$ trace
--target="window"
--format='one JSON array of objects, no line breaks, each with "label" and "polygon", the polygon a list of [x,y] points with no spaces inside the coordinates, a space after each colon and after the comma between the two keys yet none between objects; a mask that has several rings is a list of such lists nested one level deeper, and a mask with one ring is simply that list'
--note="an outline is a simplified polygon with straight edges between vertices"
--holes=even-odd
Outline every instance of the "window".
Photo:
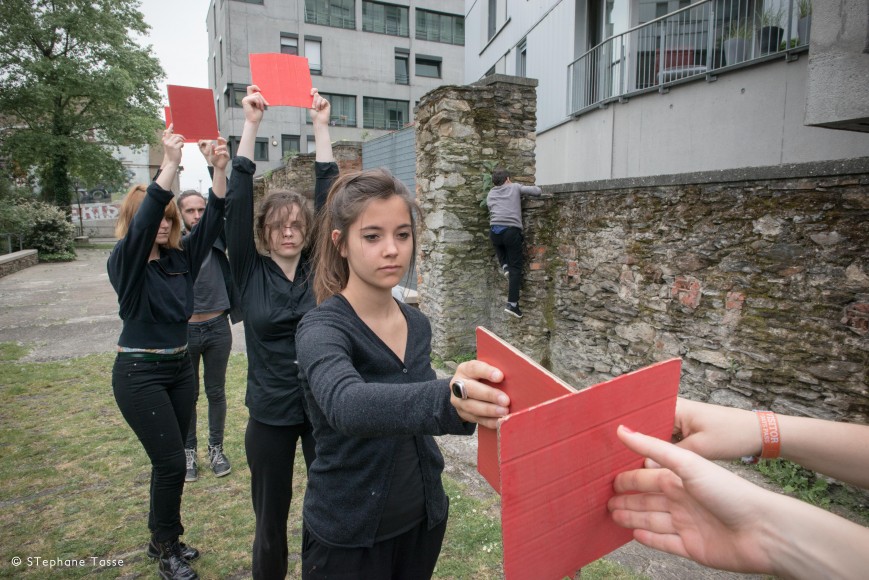
[{"label": "window", "polygon": [[213,55],[213,59],[212,57],[213,62],[213,66],[214,84],[216,85],[218,81],[219,78],[217,72],[217,62],[216,55]]},{"label": "window", "polygon": [[216,1],[213,0],[213,35],[216,36],[217,28],[217,6]]},{"label": "window", "polygon": [[523,77],[527,77],[527,43],[524,39],[517,48],[516,76]]},{"label": "window", "polygon": [[356,97],[352,95],[345,95],[321,93],[321,95],[329,101],[331,106],[330,111],[330,125],[335,126],[357,127],[356,110]]},{"label": "window", "polygon": [[254,152],[254,161],[269,161],[269,156],[268,152],[269,142],[268,138],[257,138],[255,143]]},{"label": "window", "polygon": [[226,98],[225,103],[225,107],[234,107],[241,108],[243,99],[246,95],[246,88],[244,85],[236,84],[228,84],[225,91]]},{"label": "window", "polygon": [[349,29],[355,29],[355,0],[305,0],[305,22],[310,23]]},{"label": "window", "polygon": [[244,3],[263,5],[263,0],[235,0]]},{"label": "window", "polygon": [[497,0],[488,0],[487,38],[490,39],[494,36],[497,30]]},{"label": "window", "polygon": [[287,33],[281,33],[280,42],[280,54],[297,55],[299,54],[298,47],[298,35]]},{"label": "window", "polygon": [[398,101],[366,97],[363,99],[363,124],[364,128],[380,129],[389,129],[396,130],[402,128],[405,123],[409,120],[409,101]]},{"label": "window", "polygon": [[219,58],[220,68],[219,68],[221,76],[223,75],[224,69],[223,47],[222,38],[219,42]]},{"label": "window", "polygon": [[227,141],[229,151],[230,159],[236,156],[238,151],[238,147],[240,142],[240,137],[234,136],[230,136]]},{"label": "window", "polygon": [[365,31],[405,37],[409,37],[409,7],[399,6],[369,1],[363,1],[363,30]]},{"label": "window", "polygon": [[298,154],[300,151],[300,136],[296,135],[281,135],[282,153],[282,160],[294,154]]},{"label": "window", "polygon": [[409,84],[409,66],[408,61],[409,59],[407,54],[395,54],[395,83],[405,85]]},{"label": "window", "polygon": [[442,59],[439,57],[435,57],[423,55],[417,55],[415,61],[415,74],[419,76],[435,78],[441,78],[441,69]]},{"label": "window", "polygon": [[318,38],[312,38],[306,37],[304,41],[305,55],[309,62],[309,67],[312,74],[322,74],[321,49],[321,40]]},{"label": "window", "polygon": [[417,39],[460,45],[464,45],[464,20],[463,16],[439,13],[417,8],[415,11],[416,15],[416,30],[415,35]]},{"label": "window", "polygon": [[316,150],[316,141],[314,135],[308,135],[306,139],[306,145],[308,153],[314,153]]},{"label": "window", "polygon": [[216,99],[215,106],[216,115],[218,127],[220,126],[220,106],[219,108],[220,99],[219,94]]}]

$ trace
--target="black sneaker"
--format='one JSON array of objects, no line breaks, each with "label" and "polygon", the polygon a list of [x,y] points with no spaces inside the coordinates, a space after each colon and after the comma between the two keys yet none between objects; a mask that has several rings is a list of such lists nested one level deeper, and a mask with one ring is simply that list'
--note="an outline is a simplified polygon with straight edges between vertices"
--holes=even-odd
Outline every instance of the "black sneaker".
[{"label": "black sneaker", "polygon": [[196,457],[196,449],[185,448],[186,460],[186,471],[185,482],[194,482],[198,480],[198,467]]},{"label": "black sneaker", "polygon": [[231,472],[231,466],[229,460],[225,455],[222,448],[222,444],[214,446],[208,445],[208,455],[212,471],[217,477],[221,477],[227,475]]},{"label": "black sneaker", "polygon": [[[183,558],[188,561],[194,561],[200,557],[200,553],[197,549],[187,545],[183,542],[178,541],[178,544]],[[152,537],[147,547],[146,554],[148,558],[155,559],[160,557],[159,548],[156,542]]]},{"label": "black sneaker", "polygon": [[508,303],[504,310],[508,313],[518,318],[522,318],[522,313],[518,305],[514,306]]}]

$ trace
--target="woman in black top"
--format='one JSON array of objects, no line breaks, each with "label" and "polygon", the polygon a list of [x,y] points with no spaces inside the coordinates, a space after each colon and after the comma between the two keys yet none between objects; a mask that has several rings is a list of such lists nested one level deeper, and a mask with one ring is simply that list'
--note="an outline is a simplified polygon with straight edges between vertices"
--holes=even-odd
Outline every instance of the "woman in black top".
[{"label": "woman in black top", "polygon": [[222,229],[226,186],[225,171],[228,159],[225,141],[221,140],[212,157],[215,173],[211,199],[197,229],[181,243],[181,220],[170,188],[181,159],[183,136],[173,134],[171,125],[164,133],[163,143],[165,154],[161,173],[148,188],[134,186],[123,200],[116,231],[119,240],[108,260],[109,279],[118,296],[119,312],[123,325],[112,375],[113,392],[120,410],[142,444],[152,463],[148,525],[152,535],[147,554],[158,559],[161,578],[191,580],[199,577],[187,563],[199,556],[198,551],[178,541],[184,530],[179,516],[186,469],[184,443],[196,394],[196,383],[187,349],[187,322],[193,311],[193,285],[202,262]]},{"label": "woman in black top", "polygon": [[[250,86],[243,102],[245,122],[228,189],[226,233],[231,272],[241,294],[248,360],[246,403],[250,415],[245,437],[246,456],[251,472],[252,499],[256,520],[252,562],[253,578],[283,579],[288,570],[287,522],[292,494],[293,465],[297,442],[301,438],[306,464],[310,465],[314,456],[314,443],[297,376],[295,340],[296,327],[303,314],[315,306],[307,247],[313,220],[305,198],[297,193],[285,191],[273,192],[267,196],[254,216],[253,177],[255,166],[252,160],[257,130],[267,104],[256,86]],[[328,132],[330,104],[314,90],[311,113],[316,140],[316,197],[321,200],[338,171],[333,159]],[[264,254],[257,252],[257,241]]]}]

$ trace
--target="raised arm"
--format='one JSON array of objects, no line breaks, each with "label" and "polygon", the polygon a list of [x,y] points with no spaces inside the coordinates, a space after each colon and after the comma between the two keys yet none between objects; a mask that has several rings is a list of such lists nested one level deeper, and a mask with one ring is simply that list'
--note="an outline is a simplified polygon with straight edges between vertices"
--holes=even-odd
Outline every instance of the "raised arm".
[{"label": "raised arm", "polygon": [[[855,485],[869,489],[869,426],[777,414],[781,445],[780,456],[795,462],[807,468]],[[745,456],[759,456],[761,449],[761,429],[756,414],[750,411],[680,399],[677,403],[674,431],[680,447],[691,450],[708,459],[733,459]]]},{"label": "raised arm", "polygon": [[237,286],[243,294],[258,254],[254,237],[254,224],[253,177],[256,167],[252,160],[256,135],[267,103],[256,86],[252,85],[242,103],[244,110],[245,120],[238,152],[232,163],[233,170],[230,177],[226,198],[226,217],[225,232],[232,276]]},{"label": "raised arm", "polygon": [[174,124],[171,124],[163,133],[163,141],[164,156],[160,170],[155,179],[156,183],[163,189],[167,191],[171,191],[171,187],[178,169],[181,161],[184,142],[183,136],[174,133]]},{"label": "raised arm", "polygon": [[310,111],[314,133],[315,141],[315,211],[319,211],[325,204],[329,190],[338,174],[338,168],[334,158],[329,130],[331,109],[329,101],[320,95],[314,87],[311,92],[313,101]]}]

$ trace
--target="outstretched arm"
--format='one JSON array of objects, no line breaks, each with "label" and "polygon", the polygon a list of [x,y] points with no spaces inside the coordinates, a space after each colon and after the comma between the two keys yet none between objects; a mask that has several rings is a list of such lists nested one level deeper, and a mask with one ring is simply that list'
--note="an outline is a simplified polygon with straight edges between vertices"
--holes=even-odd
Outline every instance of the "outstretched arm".
[{"label": "outstretched arm", "polygon": [[694,453],[658,439],[637,433],[621,426],[617,435],[627,447],[659,464],[662,468],[633,470],[617,475],[614,484],[616,494],[608,504],[614,521],[620,526],[634,529],[634,538],[644,545],[688,558],[706,566],[739,572],[767,573],[790,578],[860,578],[869,565],[869,529],[797,500],[759,488]]},{"label": "outstretched arm", "polygon": [[[795,462],[807,468],[855,485],[869,489],[869,426],[777,414],[781,444],[780,456]],[[708,459],[732,459],[750,455],[759,455],[761,448],[761,432],[756,414],[750,411],[703,403],[679,398],[677,404],[674,431],[679,446],[691,450]]]},{"label": "outstretched arm", "polygon": [[329,131],[330,111],[330,102],[320,95],[315,87],[311,92],[313,101],[310,111],[314,131],[316,152],[315,157],[315,211],[319,211],[325,204],[330,189],[339,172],[334,158]]},{"label": "outstretched arm", "polygon": [[[218,137],[216,143],[212,143],[203,153],[206,157],[208,164],[213,169],[212,178],[212,184],[211,193],[220,198],[225,197],[227,187],[226,170],[229,160],[229,156],[227,142],[223,137]],[[200,150],[204,149],[200,143]]]}]

